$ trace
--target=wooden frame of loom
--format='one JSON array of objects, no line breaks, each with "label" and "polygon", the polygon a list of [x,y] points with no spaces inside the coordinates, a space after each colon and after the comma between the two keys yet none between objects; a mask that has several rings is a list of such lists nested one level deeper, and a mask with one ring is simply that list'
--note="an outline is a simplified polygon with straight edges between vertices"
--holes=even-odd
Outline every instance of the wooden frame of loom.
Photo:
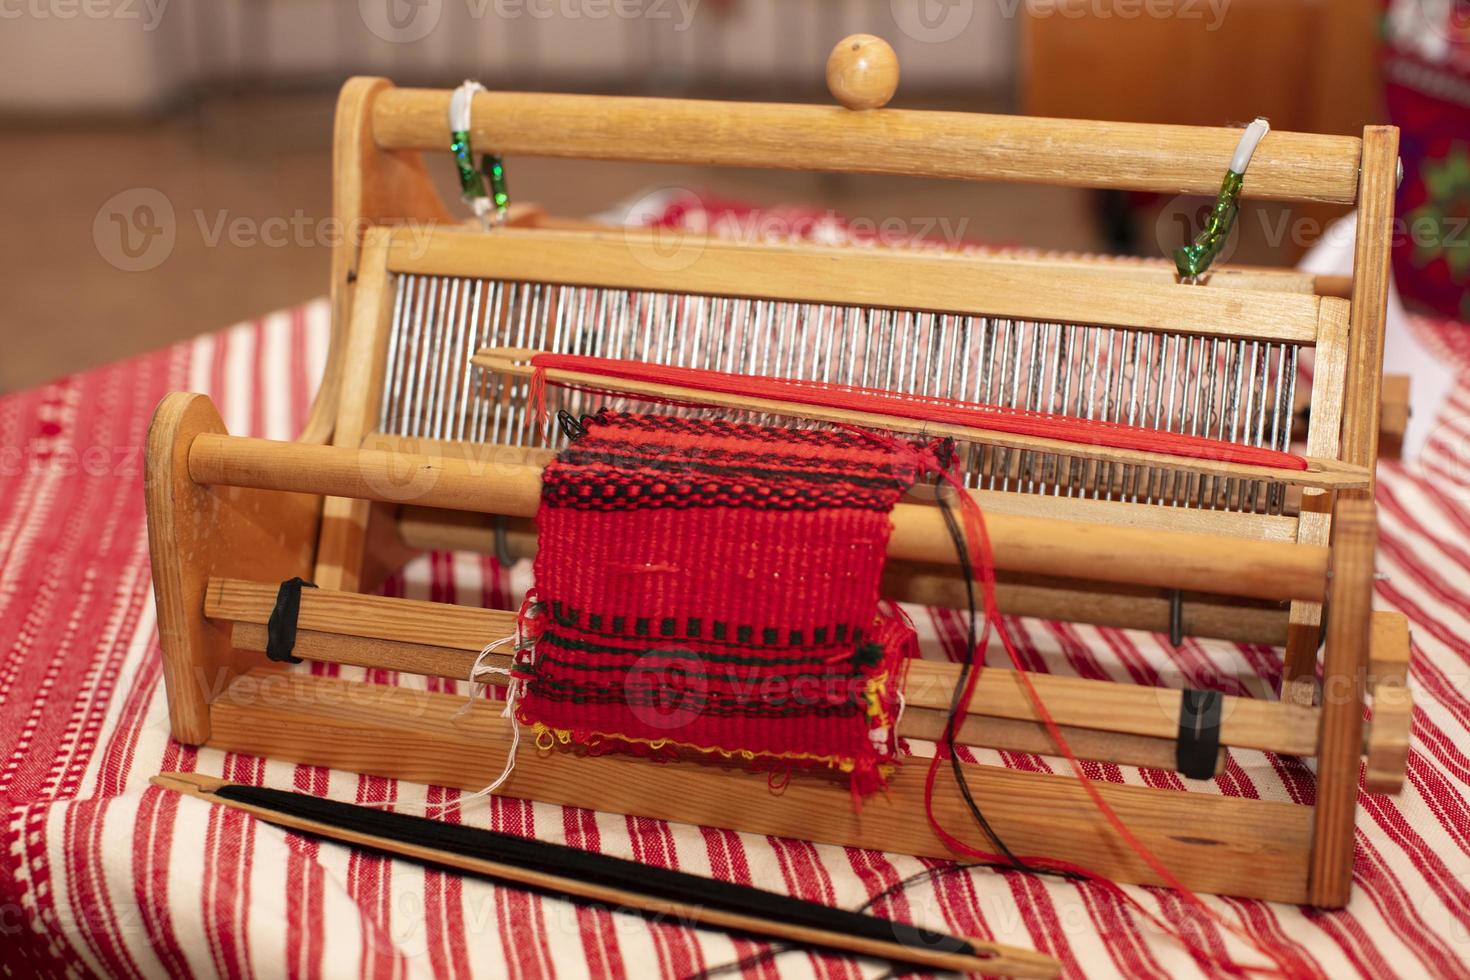
[{"label": "wooden frame of loom", "polygon": [[[420,547],[493,547],[491,516],[504,517],[501,546],[529,549],[543,450],[386,436],[376,431],[397,276],[471,276],[988,314],[1313,345],[1318,359],[1307,453],[1323,465],[1288,480],[1304,484],[1298,516],[1252,514],[995,492],[980,493],[1003,573],[1002,606],[1010,612],[1161,629],[1170,593],[1182,589],[1191,632],[1285,643],[1287,681],[1282,702],[1226,697],[1221,747],[1318,758],[1317,807],[1104,785],[1101,791],[1138,836],[1192,889],[1334,907],[1348,900],[1358,770],[1366,754],[1368,788],[1391,792],[1401,782],[1408,737],[1407,628],[1402,616],[1371,613],[1374,520],[1369,488],[1376,444],[1396,130],[1370,127],[1362,139],[1271,133],[1250,168],[1244,196],[1358,203],[1359,235],[1351,302],[1312,294],[1310,279],[1290,273],[1218,271],[1205,286],[1176,285],[1167,270],[1076,262],[699,241],[696,262],[669,269],[640,234],[566,226],[525,211],[520,226],[486,234],[449,223],[416,152],[441,147],[448,92],[397,90],[381,79],[353,79],[344,90],[337,126],[337,216],[352,223],[438,222],[436,227],[370,228],[361,247],[334,252],[332,357],[307,432],[294,444],[230,437],[204,397],[174,394],[161,405],[148,439],[148,511],[172,731],[183,742],[452,786],[478,789],[500,771],[510,731],[491,711],[453,718],[463,702],[445,695],[282,672],[261,655],[278,582],[302,574],[324,587],[302,593],[297,657],[463,679],[484,642],[509,631],[511,614],[356,594]],[[475,143],[504,153],[934,175],[1214,194],[1236,132],[898,111],[488,93],[476,97]],[[889,795],[852,814],[843,785],[800,775],[777,797],[762,776],[718,767],[524,752],[505,794],[740,830],[938,856],[949,854],[922,818],[920,765],[900,769]],[[1153,873],[1119,841],[1071,778],[967,765],[967,780],[1014,851],[1067,858],[1123,881],[1154,882]],[[1041,675],[1033,679],[1081,758],[1172,769],[1180,692]],[[885,592],[901,599],[958,605],[952,550],[933,507],[916,501],[898,507]],[[1010,671],[986,669],[960,741],[974,746],[1047,753],[1054,749]],[[956,675],[953,665],[917,663],[908,681],[904,735],[931,739],[940,732]],[[974,840],[952,786],[938,802],[947,827]],[[1320,702],[1313,698],[1322,599],[1328,599]],[[1374,720],[1365,727],[1361,706],[1371,692]]]},{"label": "wooden frame of loom", "polygon": [[[902,111],[857,112],[831,107],[494,92],[475,97],[474,145],[516,155],[935,176],[966,180],[999,180],[1212,195],[1238,134],[1237,130],[1017,118],[964,113]],[[1317,374],[1308,452],[1369,468],[1376,457],[1382,386],[1382,340],[1398,134],[1392,127],[1368,127],[1362,139],[1275,132],[1267,137],[1244,183],[1244,199],[1358,204],[1360,230],[1346,323],[1327,343],[1342,348],[1342,372]],[[400,90],[382,78],[355,78],[346,83],[339,100],[335,136],[334,211],[347,228],[411,223],[417,230],[456,223],[435,189],[421,153],[437,152],[447,173],[446,91]],[[1008,575],[1001,586],[1001,607],[1015,613],[1166,632],[1177,615],[1188,634],[1287,647],[1282,697],[1310,704],[1320,636],[1320,610],[1308,602],[1276,607],[1184,595],[1178,605],[1161,589],[1100,589],[1074,576]],[[329,512],[323,526],[343,531],[324,535],[315,572],[319,581],[346,589],[370,588],[414,553],[431,547],[511,551],[528,540],[523,529],[409,507],[372,510],[372,527],[353,532]],[[331,442],[340,413],[364,416],[360,390],[349,386],[348,328],[363,249],[352,239],[333,249],[333,329],[328,366],[302,442]],[[1134,282],[1173,283],[1173,270],[1165,262],[1098,263],[1070,258],[992,258],[1003,269],[1043,270],[1084,285],[1096,275],[1123,292]],[[1203,288],[1296,293],[1343,292],[1343,286],[1291,271],[1218,268]],[[1315,500],[1302,520],[1235,522],[1248,536],[1329,538],[1323,500]],[[940,604],[957,599],[955,580],[926,568],[895,568],[909,581],[913,598]],[[588,229],[588,222],[551,218],[534,206],[513,207],[510,224],[551,232]]]}]

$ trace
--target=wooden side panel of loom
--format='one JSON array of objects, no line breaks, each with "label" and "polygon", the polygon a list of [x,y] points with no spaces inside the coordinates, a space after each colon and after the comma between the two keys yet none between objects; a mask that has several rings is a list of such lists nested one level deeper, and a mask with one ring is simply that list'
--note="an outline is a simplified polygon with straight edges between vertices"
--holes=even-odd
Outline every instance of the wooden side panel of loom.
[{"label": "wooden side panel of loom", "polygon": [[320,499],[314,496],[276,493],[235,487],[219,488],[198,486],[188,471],[188,450],[199,433],[224,433],[223,423],[210,400],[202,395],[175,393],[161,401],[150,425],[145,467],[145,494],[151,562],[173,738],[191,744],[203,744],[210,738],[210,701],[240,673],[263,665],[260,655],[236,649],[229,624],[214,622],[200,615],[210,576],[230,570],[257,580],[278,582],[309,573],[316,543]]}]

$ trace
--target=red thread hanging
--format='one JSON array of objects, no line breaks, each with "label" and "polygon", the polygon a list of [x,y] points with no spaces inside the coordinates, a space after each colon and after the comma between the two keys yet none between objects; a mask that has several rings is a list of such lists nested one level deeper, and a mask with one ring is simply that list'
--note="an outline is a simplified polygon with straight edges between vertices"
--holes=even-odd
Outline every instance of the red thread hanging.
[{"label": "red thread hanging", "polygon": [[[958,731],[964,722],[983,662],[981,655],[993,629],[999,637],[1032,706],[1094,806],[1120,838],[1163,881],[1210,921],[1262,953],[1274,963],[1272,968],[1243,965],[1225,960],[1179,929],[1170,926],[1111,881],[1083,867],[1058,859],[1023,855],[1019,860],[1033,868],[1071,873],[1096,883],[1143,914],[1153,925],[1174,938],[1199,961],[1216,964],[1235,976],[1262,975],[1296,978],[1314,975],[1298,959],[1264,944],[1222,918],[1187,887],[1137,838],[1102,796],[1084,769],[1035,687],[999,611],[995,594],[996,578],[993,551],[980,505],[953,467],[936,466],[932,455],[900,441],[861,428],[843,426],[893,448],[903,447],[915,455],[920,469],[937,474],[957,494],[972,567],[981,589],[984,628],[969,654],[971,667],[957,707],[949,723],[949,730]],[[926,774],[924,793],[926,816],[937,836],[954,851],[990,864],[1010,864],[1007,856],[979,850],[954,836],[942,826],[934,810],[934,790],[939,767],[951,757],[944,738],[935,741],[935,753]]]},{"label": "red thread hanging", "polygon": [[[1080,443],[1299,471],[1308,468],[1305,458],[1289,453],[1143,428],[933,397],[897,395],[880,390],[646,364],[589,356],[540,353],[533,356],[532,394],[544,423],[546,370],[564,370],[708,391],[946,423]],[[890,448],[901,446],[915,457],[921,471],[934,472],[958,494],[971,563],[981,587],[984,629],[970,655],[972,667],[951,725],[959,730],[980,673],[979,654],[985,647],[992,629],[997,633],[1036,713],[1096,809],[1122,841],[1169,887],[1212,923],[1263,953],[1274,964],[1270,968],[1237,964],[1219,956],[1181,930],[1170,926],[1107,878],[1067,861],[1027,856],[1021,859],[1032,868],[1070,872],[1100,885],[1138,911],[1163,932],[1172,936],[1200,962],[1212,963],[1235,976],[1263,975],[1296,978],[1313,974],[1297,957],[1263,944],[1216,913],[1178,879],[1126,825],[1091,782],[1031,680],[997,607],[994,555],[981,508],[952,467],[936,466],[933,454],[870,430],[838,424]],[[940,740],[925,779],[925,813],[937,836],[956,852],[993,865],[1008,863],[1003,855],[984,852],[956,838],[941,825],[933,809],[933,792],[939,766],[950,757],[946,743]],[[563,387],[584,388],[578,382]]]},{"label": "red thread hanging", "polygon": [[1299,471],[1308,469],[1305,458],[1288,452],[1148,428],[932,396],[899,394],[886,390],[789,379],[759,377],[702,369],[675,367],[586,355],[539,353],[532,356],[532,393],[540,392],[544,409],[545,370],[564,370],[689,389],[971,427],[1017,435],[1188,458]]}]

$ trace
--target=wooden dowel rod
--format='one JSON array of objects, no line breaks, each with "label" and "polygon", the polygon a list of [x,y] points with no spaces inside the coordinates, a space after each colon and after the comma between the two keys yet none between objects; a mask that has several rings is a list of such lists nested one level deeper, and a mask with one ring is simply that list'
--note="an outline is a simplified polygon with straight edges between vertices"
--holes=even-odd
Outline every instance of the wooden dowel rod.
[{"label": "wooden dowel rod", "polygon": [[[825,106],[487,91],[473,99],[473,144],[505,154],[800,170],[892,174],[1214,195],[1239,139],[1240,130],[891,109],[860,112]],[[1245,179],[1243,196],[1257,199],[1355,202],[1360,139],[1273,131],[1261,142]],[[373,140],[381,148],[446,151],[449,90],[391,89],[378,94],[372,112]]]},{"label": "wooden dowel rod", "polygon": [[[463,680],[474,657],[464,651],[409,642],[378,639],[311,630],[299,630],[293,654],[305,660],[458,679]],[[1170,770],[1175,767],[1176,741],[1172,738],[1143,736],[1061,725],[1070,747],[1079,758],[1107,763]],[[957,744],[1001,751],[1053,754],[1057,751],[1046,728],[1037,722],[970,713],[957,732]],[[948,715],[946,710],[911,708],[905,710],[898,732],[903,738],[935,741],[941,738]],[[236,649],[265,652],[268,628],[260,624],[236,621],[232,638]],[[1217,772],[1224,763],[1224,748],[1220,749]],[[494,665],[503,667],[509,658],[502,658]]]},{"label": "wooden dowel rod", "polygon": [[[362,666],[379,666],[465,680],[476,656],[485,644],[514,632],[515,613],[415,600],[322,590],[303,590],[298,619],[298,655],[304,658]],[[1058,724],[1072,728],[1173,742],[1178,732],[1180,691],[1085,679],[1036,674],[1031,678]],[[1221,745],[1311,757],[1317,750],[1317,710],[1270,700],[1227,696],[1222,710]],[[239,624],[235,644],[244,649],[264,649],[263,630],[275,605],[276,585],[212,577],[205,597],[206,616]],[[1040,721],[1014,670],[987,667],[978,679],[969,710],[977,716],[1035,723]],[[960,669],[958,664],[917,660],[909,663],[905,683],[906,715],[916,710],[946,716]],[[509,655],[487,657],[487,663],[504,667],[511,661]],[[1048,752],[1032,743],[1016,750]],[[932,737],[916,727],[911,737]]]},{"label": "wooden dowel rod", "polygon": [[[1307,469],[1297,470],[1109,446],[1007,432],[999,429],[872,413],[848,409],[628,379],[587,371],[548,369],[543,374],[549,383],[634,396],[651,396],[656,401],[672,401],[887,430],[993,446],[1104,461],[1123,466],[1161,467],[1241,479],[1257,479],[1309,487],[1336,489],[1366,488],[1370,482],[1366,469],[1326,459],[1307,459]],[[480,350],[471,360],[478,366],[508,377],[531,378],[535,372],[530,360],[541,351],[494,347]]]},{"label": "wooden dowel rod", "polygon": [[[1171,599],[1167,590],[1090,582],[1085,579],[1019,575],[1001,571],[996,588],[997,603],[1002,613],[1165,633],[1171,628]],[[459,551],[493,555],[502,549],[513,559],[533,558],[538,547],[533,523],[527,520],[405,506],[396,521],[399,537],[407,547],[420,551]],[[1288,613],[1284,607],[1259,605],[1191,594],[1183,597],[1182,611],[1185,635],[1276,646],[1286,643]],[[881,585],[883,597],[922,605],[964,609],[968,602],[964,581],[955,566],[920,564],[891,560],[886,563]],[[1002,495],[976,491],[984,506]],[[497,521],[504,521],[503,536],[497,530]],[[1174,508],[1157,508],[1173,514]]]},{"label": "wooden dowel rod", "polygon": [[[1017,515],[989,514],[987,524],[997,569],[1038,574],[1064,574],[1098,580],[1258,598],[1320,600],[1325,587],[1327,556],[1326,548],[1284,542],[1244,540],[1225,536],[1161,531]],[[425,455],[381,450],[309,445],[206,433],[196,437],[189,451],[189,474],[196,483],[259,488],[524,517],[535,516],[540,498],[540,468],[522,463],[478,461],[450,454]],[[893,509],[888,555],[894,559],[956,564],[955,545],[938,507],[930,504],[900,504]]]}]

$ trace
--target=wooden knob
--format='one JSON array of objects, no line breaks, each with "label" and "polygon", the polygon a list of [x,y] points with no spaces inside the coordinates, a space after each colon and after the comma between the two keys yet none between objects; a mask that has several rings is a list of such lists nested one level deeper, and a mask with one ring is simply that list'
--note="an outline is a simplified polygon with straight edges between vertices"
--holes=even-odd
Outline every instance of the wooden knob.
[{"label": "wooden knob", "polygon": [[886,105],[896,92],[899,80],[899,63],[893,48],[881,38],[867,34],[856,34],[845,38],[834,47],[826,64],[826,78],[829,91],[840,104],[851,110],[875,109]]}]

